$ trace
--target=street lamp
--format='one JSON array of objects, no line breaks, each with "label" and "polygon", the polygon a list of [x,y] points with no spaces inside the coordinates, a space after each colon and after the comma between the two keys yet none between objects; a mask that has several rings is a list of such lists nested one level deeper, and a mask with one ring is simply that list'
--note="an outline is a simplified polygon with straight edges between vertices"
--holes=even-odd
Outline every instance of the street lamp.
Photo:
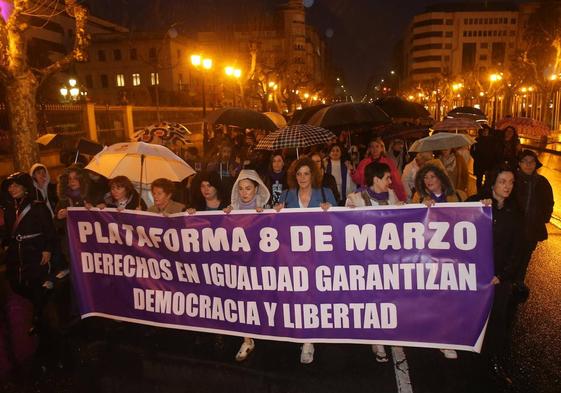
[{"label": "street lamp", "polygon": [[74,102],[85,97],[87,93],[80,88],[76,79],[74,78],[70,78],[65,85],[62,86],[59,90],[64,102]]},{"label": "street lamp", "polygon": [[[191,57],[191,63],[196,69],[205,71],[209,71],[212,67],[212,59],[208,58],[204,58],[198,54],[192,54]],[[205,79],[206,75],[203,71],[202,77],[201,89],[202,97],[203,124],[203,145],[206,145],[208,139],[206,121],[203,120],[206,118],[206,102]]]},{"label": "street lamp", "polygon": [[[493,101],[492,122],[492,127],[495,127],[497,110],[497,93],[495,88],[493,91]],[[502,81],[502,75],[498,73],[494,73],[489,76],[490,83],[490,90],[492,89],[493,83]]]},{"label": "street lamp", "polygon": [[233,67],[232,66],[229,66],[225,67],[225,73],[228,77],[233,78],[235,79],[234,83],[234,87],[232,93],[233,106],[235,107],[236,105],[236,100],[235,83],[239,82],[239,80],[241,76],[241,70]]}]

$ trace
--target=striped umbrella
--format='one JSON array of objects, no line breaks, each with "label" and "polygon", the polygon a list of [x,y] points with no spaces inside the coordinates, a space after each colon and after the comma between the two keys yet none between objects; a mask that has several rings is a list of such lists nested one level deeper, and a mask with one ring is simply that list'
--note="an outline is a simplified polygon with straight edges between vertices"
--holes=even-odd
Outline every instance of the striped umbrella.
[{"label": "striped umbrella", "polygon": [[436,131],[456,131],[476,130],[481,128],[480,124],[478,124],[475,120],[463,118],[447,118],[440,122],[434,124],[431,128]]},{"label": "striped umbrella", "polygon": [[332,132],[326,129],[319,127],[302,124],[285,127],[273,132],[261,139],[255,149],[268,150],[278,150],[286,148],[301,148],[326,143],[330,140],[336,137]]},{"label": "striped umbrella", "polygon": [[521,117],[514,117],[510,118],[504,118],[498,122],[497,121],[496,128],[499,129],[504,129],[509,126],[514,127],[519,135],[534,137],[548,136],[550,132],[550,128],[545,124],[537,120],[531,118]]}]

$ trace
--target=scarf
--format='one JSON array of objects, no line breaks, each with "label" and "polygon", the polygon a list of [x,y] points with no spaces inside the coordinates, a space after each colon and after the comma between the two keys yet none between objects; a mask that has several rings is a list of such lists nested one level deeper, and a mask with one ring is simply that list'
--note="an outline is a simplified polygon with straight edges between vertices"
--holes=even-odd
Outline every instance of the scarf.
[{"label": "scarf", "polygon": [[73,205],[80,204],[82,203],[81,190],[79,189],[73,190],[69,188],[67,188],[65,194],[65,196],[69,198],[72,202]]},{"label": "scarf", "polygon": [[246,203],[247,202],[243,202],[240,198],[239,203],[239,209],[242,210],[255,210],[257,207],[257,195],[255,195],[252,200]]},{"label": "scarf", "polygon": [[440,157],[440,159],[449,175],[453,174],[456,168],[456,158],[454,153],[452,153],[445,159],[444,157]]},{"label": "scarf", "polygon": [[[347,189],[347,179],[348,171],[346,166],[343,162],[339,161],[340,162],[341,182],[341,200],[345,200],[347,192],[346,187]],[[330,158],[327,162],[326,173],[331,174],[332,174],[332,163]]]}]

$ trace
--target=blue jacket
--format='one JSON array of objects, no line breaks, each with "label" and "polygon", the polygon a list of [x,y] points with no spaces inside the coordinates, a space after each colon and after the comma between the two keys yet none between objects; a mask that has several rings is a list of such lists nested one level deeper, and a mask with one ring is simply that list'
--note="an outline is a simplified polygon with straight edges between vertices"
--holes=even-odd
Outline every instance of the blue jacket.
[{"label": "blue jacket", "polygon": [[[286,208],[299,208],[298,193],[298,189],[291,189],[283,191],[281,195],[279,203],[284,203]],[[308,207],[320,207],[320,204],[324,202],[321,189],[317,188],[313,188],[311,198]],[[338,206],[334,196],[332,192],[329,188],[323,188],[326,202],[330,203],[333,206]]]}]

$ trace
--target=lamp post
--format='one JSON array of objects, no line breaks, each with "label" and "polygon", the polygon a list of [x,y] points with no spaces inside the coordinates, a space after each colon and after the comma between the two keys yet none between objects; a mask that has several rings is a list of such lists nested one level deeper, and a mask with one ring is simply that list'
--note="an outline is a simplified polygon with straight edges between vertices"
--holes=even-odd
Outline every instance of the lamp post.
[{"label": "lamp post", "polygon": [[67,84],[63,85],[59,90],[64,102],[75,102],[79,99],[85,99],[87,92],[81,89],[80,88],[77,83],[77,79],[71,78],[67,82]]},{"label": "lamp post", "polygon": [[232,95],[233,107],[236,107],[236,86],[235,84],[238,83],[241,76],[241,70],[231,66],[227,66],[226,68],[225,66],[225,73],[228,77],[236,79],[234,80],[234,86],[232,91]]},{"label": "lamp post", "polygon": [[207,128],[206,123],[204,120],[206,117],[206,101],[205,80],[206,76],[205,72],[211,70],[213,63],[212,59],[208,58],[203,58],[201,55],[195,54],[191,56],[191,64],[198,70],[202,71],[201,87],[202,99],[203,123],[203,144],[205,148],[206,146],[208,137],[207,132]]},{"label": "lamp post", "polygon": [[[495,88],[493,91],[493,102],[492,121],[492,125],[493,129],[495,127],[497,111],[497,93]],[[493,85],[493,83],[502,81],[502,75],[497,73],[492,73],[489,78],[490,82],[490,90],[492,89]]]},{"label": "lamp post", "polygon": [[398,73],[394,70],[390,70],[390,75],[396,79],[395,94],[397,96],[399,96],[400,84],[400,77]]}]

